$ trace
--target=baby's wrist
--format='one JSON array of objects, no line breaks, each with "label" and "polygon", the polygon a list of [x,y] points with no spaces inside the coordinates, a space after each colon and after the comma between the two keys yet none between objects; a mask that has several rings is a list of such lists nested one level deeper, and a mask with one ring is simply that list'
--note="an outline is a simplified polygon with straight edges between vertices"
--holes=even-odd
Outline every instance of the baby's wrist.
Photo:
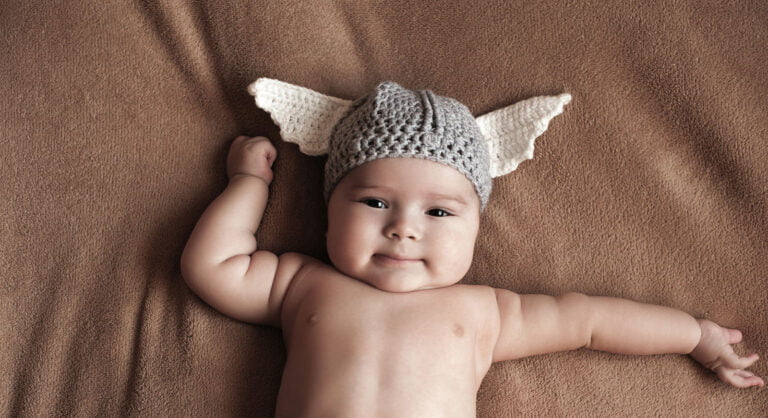
[{"label": "baby's wrist", "polygon": [[271,180],[266,179],[262,176],[250,173],[238,172],[233,174],[232,174],[229,179],[230,183],[237,180],[244,178],[254,178],[258,179],[262,181],[268,186],[271,184]]},{"label": "baby's wrist", "polygon": [[704,323],[708,320],[698,318],[694,318],[698,327],[698,339],[696,339],[696,341],[695,345],[689,354],[693,354],[693,353],[700,345],[704,339],[705,335],[705,327]]},{"label": "baby's wrist", "polygon": [[714,346],[714,334],[719,327],[716,323],[705,319],[697,319],[697,322],[700,328],[700,337],[698,342],[695,347],[689,355],[705,367],[714,370],[715,363],[712,362],[718,358],[717,353],[712,352]]}]

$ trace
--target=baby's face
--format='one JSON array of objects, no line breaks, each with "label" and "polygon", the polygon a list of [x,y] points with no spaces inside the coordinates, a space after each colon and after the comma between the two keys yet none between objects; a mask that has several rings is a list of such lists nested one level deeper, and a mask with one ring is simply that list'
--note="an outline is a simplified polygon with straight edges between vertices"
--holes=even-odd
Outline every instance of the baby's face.
[{"label": "baby's face", "polygon": [[470,267],[479,226],[480,201],[471,182],[458,171],[445,165],[422,159],[408,158],[383,158],[364,164],[349,172],[334,189],[328,204],[328,223],[327,248],[332,263],[341,272],[384,291],[403,292],[449,286],[461,280]]}]

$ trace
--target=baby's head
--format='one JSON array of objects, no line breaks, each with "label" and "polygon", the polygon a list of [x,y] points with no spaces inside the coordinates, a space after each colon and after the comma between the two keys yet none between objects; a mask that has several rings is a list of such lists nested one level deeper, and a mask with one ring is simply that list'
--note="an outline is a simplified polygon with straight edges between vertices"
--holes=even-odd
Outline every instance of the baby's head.
[{"label": "baby's head", "polygon": [[438,96],[430,91],[410,91],[390,81],[378,85],[372,94],[356,101],[334,128],[330,138],[325,184],[329,220],[327,240],[328,253],[334,266],[344,273],[386,291],[402,292],[448,286],[460,281],[470,267],[479,225],[479,214],[490,196],[491,184],[487,146],[474,118],[466,107],[454,99]]},{"label": "baby's head", "polygon": [[328,96],[306,88],[262,77],[249,86],[249,92],[255,96],[257,105],[268,112],[279,126],[284,140],[298,144],[302,152],[311,155],[329,154],[326,168],[325,189],[329,218],[327,245],[331,261],[340,271],[386,291],[401,292],[448,286],[458,282],[469,269],[479,225],[479,214],[487,203],[491,190],[491,179],[514,171],[520,162],[533,157],[534,140],[546,130],[550,120],[561,112],[571,98],[568,94],[536,97],[475,117],[458,101],[426,91],[411,91],[391,82],[380,83],[372,93],[354,101]]},{"label": "baby's head", "polygon": [[327,201],[336,184],[351,170],[370,161],[386,158],[413,158],[429,160],[451,167],[458,171],[472,183],[481,202],[481,209],[487,203],[491,190],[490,165],[488,147],[475,119],[467,107],[454,99],[436,95],[429,90],[414,91],[406,89],[393,82],[383,82],[378,85],[371,94],[355,101],[334,127],[330,139],[328,149],[328,159],[325,169],[325,196]]}]

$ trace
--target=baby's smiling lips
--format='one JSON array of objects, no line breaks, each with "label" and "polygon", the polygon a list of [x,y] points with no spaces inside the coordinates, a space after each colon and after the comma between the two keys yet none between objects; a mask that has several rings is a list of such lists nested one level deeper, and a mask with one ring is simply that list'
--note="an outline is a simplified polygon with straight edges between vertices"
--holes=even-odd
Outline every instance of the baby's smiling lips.
[{"label": "baby's smiling lips", "polygon": [[394,266],[406,266],[415,263],[421,262],[421,259],[414,258],[410,258],[406,256],[394,254],[382,254],[378,253],[373,255],[373,259],[377,262],[385,265]]}]

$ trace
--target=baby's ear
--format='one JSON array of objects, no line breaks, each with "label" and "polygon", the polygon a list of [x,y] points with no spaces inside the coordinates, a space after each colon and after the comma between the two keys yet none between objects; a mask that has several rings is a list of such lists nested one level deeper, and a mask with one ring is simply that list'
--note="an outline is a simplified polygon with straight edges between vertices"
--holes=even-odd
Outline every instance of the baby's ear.
[{"label": "baby's ear", "polygon": [[543,96],[531,98],[491,112],[476,118],[478,124],[482,133],[488,142],[490,161],[491,176],[496,177],[506,174],[516,169],[522,161],[533,158],[534,140],[546,130],[551,119],[563,112],[563,107],[571,101],[571,94],[562,94],[557,96]]},{"label": "baby's ear", "polygon": [[248,86],[249,93],[255,97],[256,105],[269,113],[273,121],[280,129],[281,135],[284,141],[297,144],[302,152],[308,155],[321,155],[327,153],[329,139],[333,128],[349,108],[352,102],[347,100],[325,95],[306,88],[277,80],[266,78],[260,78]]}]

